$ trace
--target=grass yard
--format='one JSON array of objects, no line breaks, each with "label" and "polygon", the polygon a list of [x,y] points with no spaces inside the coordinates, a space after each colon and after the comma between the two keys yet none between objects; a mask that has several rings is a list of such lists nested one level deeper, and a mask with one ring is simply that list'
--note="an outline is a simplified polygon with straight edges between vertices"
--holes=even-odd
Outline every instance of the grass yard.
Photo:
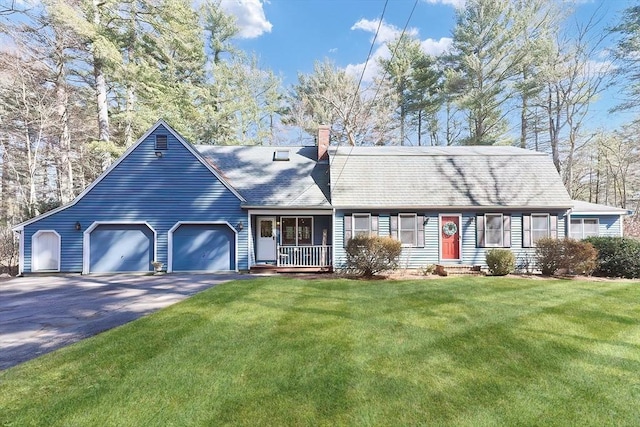
[{"label": "grass yard", "polygon": [[292,278],[260,278],[221,285],[155,314],[0,373],[0,426],[10,426],[329,425],[593,425],[640,426],[640,282],[541,280],[514,278],[453,278],[412,281],[303,280]]}]

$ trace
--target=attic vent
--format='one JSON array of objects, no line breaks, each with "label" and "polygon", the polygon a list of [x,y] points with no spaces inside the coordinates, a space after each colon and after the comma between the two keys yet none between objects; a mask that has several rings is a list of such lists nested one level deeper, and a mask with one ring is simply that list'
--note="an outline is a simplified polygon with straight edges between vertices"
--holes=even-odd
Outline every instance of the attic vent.
[{"label": "attic vent", "polygon": [[168,148],[168,144],[167,135],[156,135],[155,145],[155,149],[158,150],[167,150]]},{"label": "attic vent", "polygon": [[273,160],[276,161],[289,161],[290,159],[290,154],[289,150],[276,150],[274,153]]}]

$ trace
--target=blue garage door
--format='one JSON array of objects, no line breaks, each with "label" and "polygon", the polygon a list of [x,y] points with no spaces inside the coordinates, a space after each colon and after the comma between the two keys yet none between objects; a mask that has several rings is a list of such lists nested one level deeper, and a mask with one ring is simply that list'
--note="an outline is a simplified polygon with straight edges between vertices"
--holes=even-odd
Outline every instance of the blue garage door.
[{"label": "blue garage door", "polygon": [[146,225],[136,224],[106,224],[97,226],[90,234],[90,272],[95,273],[128,272],[144,272],[151,271],[154,251],[153,244],[154,240],[153,233]]},{"label": "blue garage door", "polygon": [[185,224],[178,227],[173,234],[173,271],[226,271],[235,270],[235,233],[226,225],[198,224]]}]

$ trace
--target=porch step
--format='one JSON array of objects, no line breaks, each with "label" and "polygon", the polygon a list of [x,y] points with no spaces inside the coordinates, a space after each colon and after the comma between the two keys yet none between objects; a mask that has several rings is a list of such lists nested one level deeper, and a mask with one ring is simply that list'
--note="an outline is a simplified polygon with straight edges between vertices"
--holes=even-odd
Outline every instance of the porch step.
[{"label": "porch step", "polygon": [[435,274],[442,276],[456,275],[484,275],[484,273],[479,265],[441,265],[436,265]]},{"label": "porch step", "polygon": [[250,267],[250,273],[258,274],[261,273],[330,273],[333,271],[331,266],[323,267],[295,267],[279,266],[267,264],[257,264]]}]

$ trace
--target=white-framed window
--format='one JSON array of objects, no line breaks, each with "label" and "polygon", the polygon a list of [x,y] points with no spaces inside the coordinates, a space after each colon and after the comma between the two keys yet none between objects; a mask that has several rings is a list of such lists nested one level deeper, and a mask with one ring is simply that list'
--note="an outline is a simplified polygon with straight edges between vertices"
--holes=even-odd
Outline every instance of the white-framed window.
[{"label": "white-framed window", "polygon": [[598,218],[572,218],[570,222],[570,226],[569,237],[574,239],[579,240],[592,236],[599,236],[599,222]]},{"label": "white-framed window", "polygon": [[370,214],[353,214],[352,219],[353,217],[353,237],[364,235],[368,236],[371,235],[371,218]]},{"label": "white-framed window", "polygon": [[410,246],[414,247],[417,246],[417,232],[418,228],[417,221],[417,214],[398,214],[398,237],[403,246]]},{"label": "white-framed window", "polygon": [[281,227],[281,245],[294,246],[313,245],[313,217],[281,217],[280,221]]},{"label": "white-framed window", "polygon": [[503,247],[504,243],[503,239],[504,233],[503,226],[504,222],[502,214],[485,214],[485,247]]},{"label": "white-framed window", "polygon": [[531,214],[531,241],[534,245],[538,240],[542,238],[546,238],[550,236],[550,223],[548,214]]}]

